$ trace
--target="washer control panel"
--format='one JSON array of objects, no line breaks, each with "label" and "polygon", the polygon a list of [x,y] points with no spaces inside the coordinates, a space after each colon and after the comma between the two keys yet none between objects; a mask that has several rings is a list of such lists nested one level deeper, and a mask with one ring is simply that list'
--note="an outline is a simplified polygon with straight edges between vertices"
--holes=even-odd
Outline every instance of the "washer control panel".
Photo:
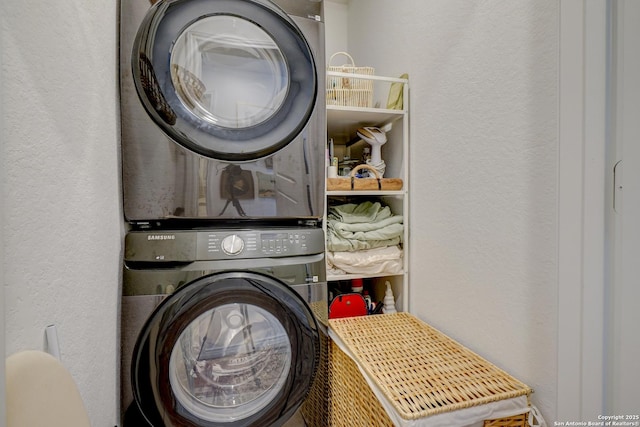
[{"label": "washer control panel", "polygon": [[216,260],[285,257],[324,253],[324,231],[319,228],[266,228],[262,230],[246,229],[230,229],[218,228],[207,230],[149,231],[133,231],[128,233],[125,239],[125,261],[160,262],[186,262]]},{"label": "washer control panel", "polygon": [[281,257],[320,253],[324,251],[324,234],[321,229],[272,229],[263,231],[245,230],[230,230],[198,231],[197,242],[197,253],[200,260],[210,260],[232,258]]}]

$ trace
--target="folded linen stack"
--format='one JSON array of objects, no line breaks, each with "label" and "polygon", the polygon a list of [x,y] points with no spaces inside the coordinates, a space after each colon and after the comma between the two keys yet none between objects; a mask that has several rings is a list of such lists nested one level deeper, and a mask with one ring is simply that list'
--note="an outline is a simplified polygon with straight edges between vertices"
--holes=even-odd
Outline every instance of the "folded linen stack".
[{"label": "folded linen stack", "polygon": [[336,274],[346,273],[369,274],[395,274],[402,271],[402,249],[398,246],[402,243],[403,229],[403,217],[392,213],[390,208],[378,202],[367,201],[357,204],[351,203],[333,206],[329,208],[327,220],[327,259],[331,273]]}]

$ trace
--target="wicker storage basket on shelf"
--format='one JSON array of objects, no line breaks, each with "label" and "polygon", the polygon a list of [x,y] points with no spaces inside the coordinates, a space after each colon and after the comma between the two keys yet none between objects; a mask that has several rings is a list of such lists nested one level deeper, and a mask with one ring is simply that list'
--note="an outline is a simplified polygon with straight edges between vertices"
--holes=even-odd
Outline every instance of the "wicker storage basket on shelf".
[{"label": "wicker storage basket on shelf", "polygon": [[[373,80],[361,77],[333,76],[328,74],[326,80],[326,104],[331,105],[357,107],[373,107]],[[328,64],[327,71],[345,73],[357,75],[374,76],[374,68],[370,67],[356,67],[353,59],[347,52],[337,52],[331,56]],[[347,64],[337,66],[331,65],[334,59],[337,55],[344,55],[351,61]]]},{"label": "wicker storage basket on shelf", "polygon": [[[385,397],[403,420],[414,420],[514,398],[521,400],[526,408],[529,404],[530,388],[482,358],[408,313],[390,314],[328,320],[332,335],[352,353],[348,355],[331,339],[329,358],[329,416],[327,425],[338,427],[367,426],[393,426],[391,419],[365,379],[354,358],[366,373],[367,377]],[[496,419],[476,420],[488,427],[528,427],[526,409],[522,414]]]},{"label": "wicker storage basket on shelf", "polygon": [[[403,180],[400,178],[381,178],[377,170],[367,164],[360,164],[352,169],[351,174],[347,177],[331,178],[327,178],[327,191],[394,191],[401,190],[403,186]],[[355,178],[360,169],[365,169],[371,172],[375,176],[371,178]]]}]

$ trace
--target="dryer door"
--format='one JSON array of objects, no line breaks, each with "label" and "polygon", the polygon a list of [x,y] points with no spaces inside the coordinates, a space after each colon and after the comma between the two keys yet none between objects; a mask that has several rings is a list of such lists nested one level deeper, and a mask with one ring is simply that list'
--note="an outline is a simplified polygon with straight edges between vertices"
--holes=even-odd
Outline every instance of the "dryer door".
[{"label": "dryer door", "polygon": [[280,425],[295,412],[308,392],[316,372],[320,351],[319,334],[316,321],[310,309],[297,293],[280,281],[270,276],[244,271],[212,274],[185,285],[165,300],[152,314],[138,338],[132,359],[132,380],[134,396],[140,410],[149,423],[154,426],[249,426]]},{"label": "dryer door", "polygon": [[161,0],[150,9],[142,23],[135,39],[132,56],[132,70],[138,94],[148,114],[172,139],[198,154],[226,161],[249,161],[269,155],[288,144],[303,129],[313,110],[317,93],[317,79],[315,63],[309,46],[300,30],[285,12],[267,0]]}]

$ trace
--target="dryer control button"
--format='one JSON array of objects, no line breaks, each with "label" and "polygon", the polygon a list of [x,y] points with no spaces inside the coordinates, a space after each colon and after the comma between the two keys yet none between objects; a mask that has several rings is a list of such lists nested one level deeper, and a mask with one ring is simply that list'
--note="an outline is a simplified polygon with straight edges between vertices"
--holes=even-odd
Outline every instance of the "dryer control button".
[{"label": "dryer control button", "polygon": [[243,251],[244,247],[244,241],[237,235],[233,234],[225,237],[221,242],[221,246],[224,253],[228,255],[237,255]]}]

